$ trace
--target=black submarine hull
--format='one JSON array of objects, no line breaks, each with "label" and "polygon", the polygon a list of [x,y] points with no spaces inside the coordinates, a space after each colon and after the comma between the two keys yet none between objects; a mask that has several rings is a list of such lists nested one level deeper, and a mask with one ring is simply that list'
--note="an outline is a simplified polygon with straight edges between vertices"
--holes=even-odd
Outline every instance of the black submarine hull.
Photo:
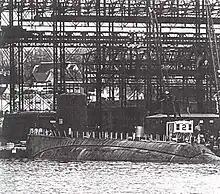
[{"label": "black submarine hull", "polygon": [[29,158],[33,159],[38,158],[43,159],[65,161],[120,161],[143,162],[161,162],[184,163],[211,163],[220,162],[220,157],[217,157],[213,152],[203,145],[197,144],[192,145],[187,143],[182,143],[159,141],[132,141],[128,140],[108,139],[84,138],[74,138],[62,137],[35,135],[29,135],[27,143],[27,149]]}]

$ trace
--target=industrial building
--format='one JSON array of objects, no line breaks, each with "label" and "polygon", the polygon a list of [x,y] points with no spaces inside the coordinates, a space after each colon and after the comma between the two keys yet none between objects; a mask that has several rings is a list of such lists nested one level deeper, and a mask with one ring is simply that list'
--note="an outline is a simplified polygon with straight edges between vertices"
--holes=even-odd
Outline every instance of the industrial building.
[{"label": "industrial building", "polygon": [[[188,114],[197,113],[202,114],[219,113],[219,67],[220,2],[212,0],[1,0],[0,5],[0,64],[3,69],[10,74],[10,113],[25,111],[28,97],[26,91],[36,87],[32,79],[34,66],[47,62],[52,63],[52,79],[50,83],[43,83],[44,90],[35,90],[30,96],[36,95],[37,99],[44,100],[45,92],[50,96],[49,105],[51,111],[57,111],[57,100],[62,93],[70,93],[76,90],[85,93],[87,98],[88,118],[88,126],[92,128],[98,126],[105,130],[112,131],[120,129],[132,129],[134,125],[143,125],[145,117],[158,113],[173,114],[175,107],[173,101],[169,102],[164,94],[168,91],[176,101],[180,114]],[[71,71],[69,63],[76,64],[78,68]],[[30,109],[37,111],[42,106]],[[80,79],[76,79],[77,75],[81,75]]]}]

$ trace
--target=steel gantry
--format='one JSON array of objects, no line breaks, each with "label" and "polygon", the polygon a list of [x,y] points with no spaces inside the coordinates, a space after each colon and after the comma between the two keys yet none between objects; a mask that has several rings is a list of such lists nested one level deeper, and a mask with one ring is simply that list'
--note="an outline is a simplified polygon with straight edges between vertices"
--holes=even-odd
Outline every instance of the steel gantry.
[{"label": "steel gantry", "polygon": [[[219,44],[220,2],[200,0],[73,0],[6,0],[1,2],[1,30],[2,34],[1,53],[8,61],[10,68],[10,99],[11,111],[23,110],[23,99],[24,89],[27,85],[25,75],[25,69],[32,59],[33,54],[40,48],[46,51],[53,65],[53,108],[56,109],[56,99],[58,94],[67,91],[68,87],[74,87],[67,84],[66,77],[67,62],[75,62],[72,56],[79,55],[78,66],[83,76],[82,81],[78,83],[89,96],[91,92],[95,93],[96,108],[101,111],[105,104],[116,102],[120,107],[137,106],[143,106],[149,114],[154,112],[157,103],[164,90],[168,90],[180,100],[183,111],[190,102],[194,112],[212,112],[215,108],[213,108],[213,97],[216,92],[216,83],[214,79],[212,62],[213,58],[210,45],[210,21],[212,21],[212,27],[215,28],[216,44]],[[19,105],[15,103],[19,97]]]}]

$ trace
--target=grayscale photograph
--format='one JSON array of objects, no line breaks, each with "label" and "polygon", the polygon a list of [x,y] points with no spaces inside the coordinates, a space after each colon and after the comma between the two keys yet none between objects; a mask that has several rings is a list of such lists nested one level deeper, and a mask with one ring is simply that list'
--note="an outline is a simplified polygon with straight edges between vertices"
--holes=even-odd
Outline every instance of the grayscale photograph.
[{"label": "grayscale photograph", "polygon": [[220,194],[220,0],[0,0],[0,194]]}]

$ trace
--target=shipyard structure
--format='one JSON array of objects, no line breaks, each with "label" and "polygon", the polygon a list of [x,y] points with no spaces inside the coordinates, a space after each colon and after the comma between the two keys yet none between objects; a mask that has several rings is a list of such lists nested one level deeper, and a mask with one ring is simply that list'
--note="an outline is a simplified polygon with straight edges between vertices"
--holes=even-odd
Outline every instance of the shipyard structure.
[{"label": "shipyard structure", "polygon": [[2,113],[5,117],[3,129],[3,135],[10,140],[24,140],[30,128],[57,129],[62,132],[66,131],[70,128],[75,131],[93,131],[122,132],[133,133],[138,126],[142,126],[146,134],[159,134],[162,138],[165,121],[179,119],[190,119],[195,123],[202,122],[205,129],[217,137],[220,125],[219,120],[219,54],[220,18],[219,13],[220,5],[217,1],[207,0],[127,0],[123,1],[117,0],[24,0],[5,0],[0,2],[0,50],[1,82],[0,105]]}]

